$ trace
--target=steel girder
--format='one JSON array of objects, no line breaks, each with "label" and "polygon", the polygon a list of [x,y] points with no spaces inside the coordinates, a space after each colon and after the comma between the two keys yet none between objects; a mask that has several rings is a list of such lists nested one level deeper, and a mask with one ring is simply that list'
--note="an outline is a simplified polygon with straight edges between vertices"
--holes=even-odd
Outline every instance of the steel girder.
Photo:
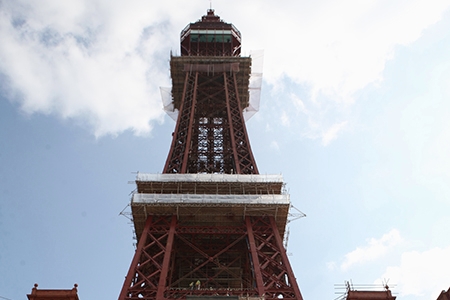
[{"label": "steel girder", "polygon": [[243,111],[240,104],[238,93],[238,87],[236,79],[236,74],[234,73],[224,73],[225,88],[228,118],[231,124],[230,128],[231,134],[231,144],[233,148],[234,160],[237,161],[236,166],[236,174],[258,174],[258,170],[251,149],[242,112]]},{"label": "steel girder", "polygon": [[195,94],[197,85],[198,73],[186,73],[185,81],[181,105],[175,130],[173,137],[172,143],[164,169],[164,173],[182,173],[186,169],[184,161],[185,157],[185,153],[188,153],[187,145],[192,135],[192,127],[193,115],[195,108],[196,95]]},{"label": "steel girder", "polygon": [[218,72],[193,71],[186,73],[184,88],[178,119],[168,157],[164,169],[163,173],[220,173],[259,174],[250,146],[238,94],[238,85],[234,71]]},{"label": "steel girder", "polygon": [[[250,241],[250,247],[254,264],[258,264],[259,267],[255,269],[257,285],[260,292],[264,291],[264,295],[265,299],[290,299],[303,300],[302,296],[291,267],[279,233],[275,221],[273,217],[246,217],[247,230]],[[263,287],[259,287],[262,283]]]},{"label": "steel girder", "polygon": [[[226,295],[260,297],[267,299],[290,299],[303,300],[301,295],[284,249],[274,219],[270,217],[247,217],[241,223],[234,226],[185,225],[177,223],[175,216],[149,216],[123,287],[119,300],[150,299],[162,300],[167,299],[185,299],[187,295]],[[200,288],[191,288],[190,283],[198,280],[202,283]]]}]

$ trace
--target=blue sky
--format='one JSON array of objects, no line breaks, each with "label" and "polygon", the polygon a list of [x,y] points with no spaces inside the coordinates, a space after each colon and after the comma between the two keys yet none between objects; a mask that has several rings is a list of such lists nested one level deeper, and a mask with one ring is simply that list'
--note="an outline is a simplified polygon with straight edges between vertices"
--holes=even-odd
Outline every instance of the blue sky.
[{"label": "blue sky", "polygon": [[[232,1],[213,1],[217,15],[237,26],[243,36],[243,54],[248,55],[253,50],[265,50],[260,111],[247,122],[252,147],[261,173],[284,175],[293,205],[308,216],[289,224],[289,256],[304,299],[335,299],[334,285],[349,280],[356,284],[370,284],[388,281],[399,300],[436,299],[440,292],[450,286],[450,203],[450,5],[447,1],[355,1],[286,1],[281,5],[271,1]],[[199,19],[210,5],[208,1],[152,1],[4,1],[0,2],[0,277],[0,296],[12,300],[25,299],[36,281],[41,288],[70,288],[78,282],[80,299],[115,299],[118,295],[133,254],[132,225],[120,213],[129,203],[135,172],[162,172],[175,123],[163,112],[159,87],[170,87],[169,64],[170,53],[179,54],[179,32],[189,23]]]}]

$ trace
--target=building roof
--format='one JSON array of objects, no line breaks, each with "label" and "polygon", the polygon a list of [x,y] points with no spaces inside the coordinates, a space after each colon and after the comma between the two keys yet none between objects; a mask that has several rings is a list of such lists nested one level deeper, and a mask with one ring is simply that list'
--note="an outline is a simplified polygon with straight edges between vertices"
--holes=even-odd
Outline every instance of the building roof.
[{"label": "building roof", "polygon": [[77,293],[77,284],[74,284],[74,287],[71,289],[38,289],[38,284],[35,284],[30,295],[29,293],[27,296],[29,300],[79,300]]},{"label": "building roof", "polygon": [[346,300],[380,300],[384,299],[395,300],[396,298],[397,297],[393,296],[390,290],[386,290],[384,291],[348,291]]}]

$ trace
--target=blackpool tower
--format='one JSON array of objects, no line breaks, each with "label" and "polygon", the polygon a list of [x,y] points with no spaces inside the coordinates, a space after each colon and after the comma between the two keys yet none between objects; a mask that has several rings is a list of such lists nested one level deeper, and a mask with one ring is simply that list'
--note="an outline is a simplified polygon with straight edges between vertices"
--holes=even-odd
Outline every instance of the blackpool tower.
[{"label": "blackpool tower", "polygon": [[189,24],[181,33],[181,56],[171,56],[170,67],[172,82],[172,102],[174,110],[178,112],[176,125],[169,153],[162,174],[138,174],[136,180],[137,188],[131,199],[131,211],[137,239],[137,247],[118,300],[147,299],[217,299],[225,297],[236,299],[303,299],[294,275],[283,244],[288,214],[291,204],[281,175],[260,175],[249,142],[243,112],[249,105],[249,84],[252,65],[252,57],[241,57],[241,34],[234,25],[222,21],[210,8],[199,21]]}]

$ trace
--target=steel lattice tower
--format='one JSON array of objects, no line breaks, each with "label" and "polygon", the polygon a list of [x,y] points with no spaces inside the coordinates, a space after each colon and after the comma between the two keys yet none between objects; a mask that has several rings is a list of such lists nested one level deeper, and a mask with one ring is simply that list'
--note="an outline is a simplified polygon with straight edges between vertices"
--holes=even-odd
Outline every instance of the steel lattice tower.
[{"label": "steel lattice tower", "polygon": [[233,25],[223,22],[211,9],[198,22],[189,24],[181,33],[181,56],[171,56],[171,68],[173,107],[178,110],[178,117],[169,154],[162,174],[138,174],[136,181],[137,189],[131,200],[132,213],[138,245],[118,300],[145,299],[184,299],[222,297],[272,299],[302,299],[301,295],[283,245],[283,239],[290,203],[281,175],[259,175],[250,146],[242,110],[249,105],[249,83],[252,59],[248,57],[241,57],[241,34]]}]

